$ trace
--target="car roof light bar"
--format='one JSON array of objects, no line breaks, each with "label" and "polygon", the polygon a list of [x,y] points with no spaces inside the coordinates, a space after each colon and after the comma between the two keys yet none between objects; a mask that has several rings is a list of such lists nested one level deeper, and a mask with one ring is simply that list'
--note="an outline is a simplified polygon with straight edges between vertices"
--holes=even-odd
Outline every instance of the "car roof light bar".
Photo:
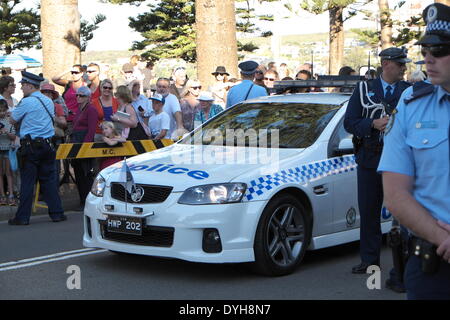
[{"label": "car roof light bar", "polygon": [[317,88],[326,87],[355,87],[359,81],[365,80],[364,76],[319,76],[319,80],[293,80],[275,81],[274,86],[275,89],[300,88],[306,88],[313,87]]}]

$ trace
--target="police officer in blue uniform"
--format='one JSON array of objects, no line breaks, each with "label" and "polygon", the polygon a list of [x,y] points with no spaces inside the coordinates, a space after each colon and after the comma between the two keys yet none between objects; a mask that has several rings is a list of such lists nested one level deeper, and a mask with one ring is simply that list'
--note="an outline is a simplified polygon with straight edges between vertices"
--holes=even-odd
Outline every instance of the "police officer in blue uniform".
[{"label": "police officer in blue uniform", "polygon": [[415,91],[409,90],[401,97],[395,117],[391,118],[390,129],[386,134],[384,149],[378,170],[383,173],[383,185],[385,193],[385,203],[394,216],[409,230],[409,249],[404,278],[408,299],[443,299],[450,300],[450,7],[439,3],[433,3],[424,10],[423,16],[427,24],[426,33],[417,44],[421,45],[428,75],[432,84]]},{"label": "police officer in blue uniform", "polygon": [[407,49],[391,47],[380,52],[381,64],[383,72],[378,78],[360,82],[354,91],[349,101],[346,112],[344,122],[345,129],[353,135],[356,161],[358,165],[357,169],[358,191],[358,202],[360,217],[360,253],[361,263],[352,268],[352,272],[357,274],[366,273],[367,268],[371,265],[379,265],[382,236],[380,218],[383,199],[383,195],[381,175],[376,172],[383,147],[383,135],[389,116],[395,108],[402,92],[411,85],[403,80],[406,69],[406,63],[411,62],[407,57]]},{"label": "police officer in blue uniform", "polygon": [[238,66],[241,70],[241,75],[242,81],[240,84],[233,86],[227,94],[227,98],[226,109],[236,104],[241,102],[252,98],[256,98],[262,96],[267,96],[267,92],[266,89],[258,85],[253,82],[256,71],[259,66],[257,62],[253,61],[246,61],[239,64]]},{"label": "police officer in blue uniform", "polygon": [[20,202],[15,217],[7,222],[11,225],[28,225],[30,220],[34,187],[38,178],[44,199],[47,204],[50,217],[52,221],[57,222],[66,220],[59,195],[57,186],[57,182],[55,160],[56,152],[51,140],[54,135],[53,116],[54,118],[54,105],[52,101],[40,92],[39,88],[43,78],[28,72],[22,72],[22,80],[20,81],[24,97],[18,105],[12,112],[11,117],[11,124],[20,124],[20,129],[19,133],[21,145],[19,153],[23,160],[23,164],[20,171],[21,177]]}]

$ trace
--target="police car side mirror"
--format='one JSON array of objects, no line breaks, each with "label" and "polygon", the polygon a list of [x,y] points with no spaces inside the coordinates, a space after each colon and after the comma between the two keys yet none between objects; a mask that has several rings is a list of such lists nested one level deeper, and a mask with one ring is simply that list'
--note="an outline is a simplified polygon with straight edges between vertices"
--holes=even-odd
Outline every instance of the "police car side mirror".
[{"label": "police car side mirror", "polygon": [[341,140],[337,149],[335,150],[334,155],[339,156],[351,154],[355,153],[354,152],[352,139],[350,138],[346,138],[342,140]]}]

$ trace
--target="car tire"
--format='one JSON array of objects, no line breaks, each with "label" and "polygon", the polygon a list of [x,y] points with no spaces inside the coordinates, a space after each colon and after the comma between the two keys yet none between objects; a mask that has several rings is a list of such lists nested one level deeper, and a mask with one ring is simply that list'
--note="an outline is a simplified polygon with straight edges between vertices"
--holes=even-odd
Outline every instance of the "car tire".
[{"label": "car tire", "polygon": [[282,194],[271,200],[264,210],[259,221],[255,237],[254,246],[255,261],[252,265],[252,269],[257,273],[268,276],[280,276],[292,273],[298,266],[302,260],[311,238],[312,227],[311,220],[302,203],[293,196],[289,194]]}]

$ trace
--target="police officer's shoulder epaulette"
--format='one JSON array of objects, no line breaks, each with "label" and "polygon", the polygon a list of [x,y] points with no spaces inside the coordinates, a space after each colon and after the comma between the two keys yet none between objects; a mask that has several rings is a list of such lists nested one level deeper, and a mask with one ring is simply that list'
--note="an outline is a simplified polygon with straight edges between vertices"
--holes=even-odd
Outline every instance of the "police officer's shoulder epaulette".
[{"label": "police officer's shoulder epaulette", "polygon": [[434,85],[425,82],[421,82],[413,85],[413,91],[412,95],[404,99],[405,104],[408,104],[413,101],[417,99],[425,96],[430,94],[434,92]]}]

